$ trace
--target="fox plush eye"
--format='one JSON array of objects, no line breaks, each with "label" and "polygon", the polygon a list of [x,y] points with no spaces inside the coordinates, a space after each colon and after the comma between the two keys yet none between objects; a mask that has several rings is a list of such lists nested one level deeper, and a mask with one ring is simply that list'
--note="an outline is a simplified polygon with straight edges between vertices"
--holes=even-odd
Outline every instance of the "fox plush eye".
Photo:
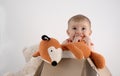
[{"label": "fox plush eye", "polygon": [[50,47],[49,46],[48,51],[52,53],[53,52],[55,51],[55,47]]},{"label": "fox plush eye", "polygon": [[50,51],[53,52],[53,50]]}]

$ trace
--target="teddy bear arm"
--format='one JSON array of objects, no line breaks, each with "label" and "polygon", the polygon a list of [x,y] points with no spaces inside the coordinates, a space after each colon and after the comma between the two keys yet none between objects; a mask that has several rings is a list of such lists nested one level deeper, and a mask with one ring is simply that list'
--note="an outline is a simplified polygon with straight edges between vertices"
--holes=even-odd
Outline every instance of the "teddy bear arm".
[{"label": "teddy bear arm", "polygon": [[38,50],[37,52],[33,53],[33,55],[31,56],[35,57],[40,56],[40,54]]}]

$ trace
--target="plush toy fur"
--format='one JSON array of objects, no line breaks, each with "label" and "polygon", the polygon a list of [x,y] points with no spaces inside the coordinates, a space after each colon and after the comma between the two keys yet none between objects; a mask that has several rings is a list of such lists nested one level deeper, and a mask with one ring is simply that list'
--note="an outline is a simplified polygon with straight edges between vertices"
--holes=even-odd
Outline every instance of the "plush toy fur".
[{"label": "plush toy fur", "polygon": [[32,45],[34,46],[27,47],[23,49],[23,54],[26,61],[26,63],[19,71],[13,72],[8,72],[3,75],[4,76],[34,76],[36,72],[36,71],[40,65],[43,60],[42,61],[40,57],[35,57],[37,58],[32,57],[33,52],[34,52],[38,49],[38,45]]},{"label": "plush toy fur", "polygon": [[78,59],[88,58],[90,57],[93,61],[97,68],[104,68],[105,64],[105,60],[103,56],[90,50],[84,41],[73,43],[64,44],[63,46],[63,44],[61,45],[56,39],[48,37],[49,36],[43,35],[42,37],[42,41],[40,43],[38,51],[33,54],[34,57],[41,56],[41,58],[44,58],[42,59],[48,62],[54,66],[56,66],[60,61],[62,57],[63,52],[62,54],[62,52],[67,50],[73,53],[74,56]]},{"label": "plush toy fur", "polygon": [[25,59],[26,63],[27,61],[28,63],[33,56],[31,55],[38,49],[38,45],[33,45],[29,47],[25,47],[23,50],[23,55]]},{"label": "plush toy fur", "polygon": [[84,41],[80,41],[82,42],[71,43],[62,45],[63,50],[71,50],[74,55],[79,59],[83,58],[82,57],[86,58],[90,57],[94,63],[97,68],[104,68],[105,66],[105,60],[103,56],[97,53],[90,50],[87,45]]},{"label": "plush toy fur", "polygon": [[[97,68],[103,68],[105,66],[105,61],[104,59],[103,56],[100,55],[100,54],[98,54],[92,51],[87,47],[87,45],[84,43],[84,41],[81,42],[80,43],[70,43],[70,44],[60,45],[60,43],[56,39],[50,38],[48,36],[44,36],[42,37],[43,40],[40,42],[41,45],[39,45],[39,49],[40,49],[40,47],[42,47],[41,51],[39,50],[37,51],[36,54],[34,53],[35,56],[39,56],[40,55],[41,57],[36,57],[34,58],[32,57],[33,52],[35,52],[38,49],[38,45],[35,45],[31,47],[26,48],[23,50],[23,55],[24,55],[26,62],[27,62],[21,70],[18,71],[13,73],[11,72],[6,73],[3,76],[34,76],[40,65],[41,65],[41,63],[43,60],[41,60],[41,58],[42,56],[41,56],[41,51],[49,52],[47,51],[48,49],[51,46],[55,48],[52,48],[54,53],[55,52],[55,53],[52,54],[51,55],[55,55],[52,57],[53,59],[60,60],[60,58],[62,58],[62,57],[58,57],[58,59],[53,57],[57,57],[56,54],[59,54],[59,56],[63,56],[61,54],[63,54],[63,52],[66,52],[66,51],[68,52],[71,51],[72,53],[75,53],[73,55],[75,55],[76,58],[78,58],[78,59],[87,58],[90,57],[93,61],[94,62]],[[59,50],[55,50],[56,47],[58,49],[58,48],[62,48],[62,53],[61,52],[55,52],[55,51],[59,51]],[[47,55],[45,57],[47,56],[47,58],[50,58],[51,61],[51,57],[49,56],[50,55],[43,52],[44,55]],[[48,43],[49,41],[46,41],[46,40],[53,40],[53,42],[51,41],[50,44]],[[56,65],[55,60],[54,60],[54,62],[53,62],[54,64],[51,64],[55,66]],[[48,47],[46,50],[45,47]],[[42,41],[45,41],[45,43],[43,42]],[[40,54],[39,53],[38,51],[40,51]],[[108,75],[105,75],[108,76]],[[80,47],[82,47],[80,48]],[[76,51],[74,52],[74,51]],[[79,52],[79,51],[81,51]],[[81,55],[79,56],[79,55]],[[57,46],[56,46],[57,45]],[[44,48],[44,49],[43,48]],[[43,49],[43,50],[42,50]],[[50,49],[49,49],[50,50]],[[67,54],[68,55],[68,54]],[[45,59],[44,59],[45,60]],[[110,75],[109,76],[110,76]]]},{"label": "plush toy fur", "polygon": [[53,65],[54,66],[56,66],[59,61],[61,60],[62,54],[62,49],[60,44],[57,40],[53,38],[49,38],[48,36],[44,35],[42,37],[42,41],[40,43],[38,51],[36,51],[33,55],[34,57],[41,56],[42,59],[47,62]]}]

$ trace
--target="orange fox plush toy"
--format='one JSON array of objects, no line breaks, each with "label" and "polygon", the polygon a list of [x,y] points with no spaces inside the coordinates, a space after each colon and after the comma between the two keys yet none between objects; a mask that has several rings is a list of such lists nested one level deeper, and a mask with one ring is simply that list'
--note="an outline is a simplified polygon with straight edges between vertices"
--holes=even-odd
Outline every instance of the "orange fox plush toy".
[{"label": "orange fox plush toy", "polygon": [[41,56],[42,59],[47,62],[53,65],[54,66],[56,66],[60,61],[63,57],[63,52],[65,51],[69,51],[73,54],[76,59],[78,59],[89,58],[89,56],[97,68],[104,68],[105,64],[105,60],[103,56],[90,50],[87,45],[86,45],[84,41],[73,43],[64,44],[60,44],[56,39],[48,37],[49,36],[43,35],[42,37],[42,41],[40,43],[39,48],[33,55],[33,57]]}]

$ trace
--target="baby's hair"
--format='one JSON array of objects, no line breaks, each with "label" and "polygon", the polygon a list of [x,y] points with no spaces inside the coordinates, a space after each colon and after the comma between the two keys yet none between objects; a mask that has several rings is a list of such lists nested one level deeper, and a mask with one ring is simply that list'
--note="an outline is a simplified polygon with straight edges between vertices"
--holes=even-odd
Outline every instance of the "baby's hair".
[{"label": "baby's hair", "polygon": [[88,17],[87,17],[83,15],[80,14],[76,15],[72,17],[68,20],[68,26],[71,21],[77,22],[84,21],[88,21],[91,27],[91,22]]}]

